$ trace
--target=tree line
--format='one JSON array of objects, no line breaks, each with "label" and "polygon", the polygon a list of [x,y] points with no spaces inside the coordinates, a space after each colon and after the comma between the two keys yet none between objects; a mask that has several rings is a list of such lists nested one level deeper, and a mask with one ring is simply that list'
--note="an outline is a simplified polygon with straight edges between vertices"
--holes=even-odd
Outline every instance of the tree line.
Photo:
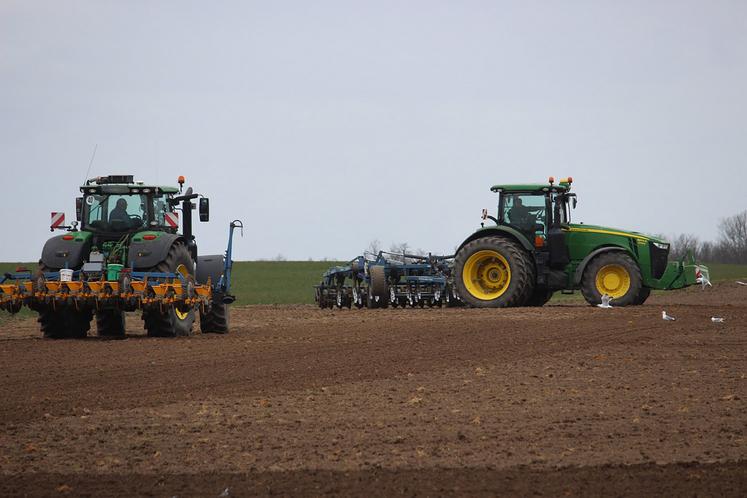
[{"label": "tree line", "polygon": [[719,263],[747,264],[747,210],[739,213],[721,220],[718,227],[718,237],[716,241],[702,241],[696,236],[692,234],[680,234],[671,239],[670,259],[676,260],[684,257],[691,252],[697,261]]}]

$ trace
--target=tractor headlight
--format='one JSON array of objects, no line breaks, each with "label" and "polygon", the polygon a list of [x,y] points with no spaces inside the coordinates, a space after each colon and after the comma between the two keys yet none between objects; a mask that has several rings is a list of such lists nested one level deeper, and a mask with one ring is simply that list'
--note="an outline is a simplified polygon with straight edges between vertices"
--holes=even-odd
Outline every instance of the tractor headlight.
[{"label": "tractor headlight", "polygon": [[657,248],[663,250],[668,250],[669,248],[669,244],[667,243],[661,243],[653,242],[653,245]]}]

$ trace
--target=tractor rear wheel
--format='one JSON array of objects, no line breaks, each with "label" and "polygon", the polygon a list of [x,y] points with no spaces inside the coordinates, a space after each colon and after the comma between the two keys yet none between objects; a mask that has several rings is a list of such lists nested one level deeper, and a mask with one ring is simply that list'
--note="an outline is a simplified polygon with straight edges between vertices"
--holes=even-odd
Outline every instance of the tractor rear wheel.
[{"label": "tractor rear wheel", "polygon": [[540,307],[545,305],[553,296],[553,292],[546,289],[536,289],[531,296],[530,296],[525,305],[531,307]]},{"label": "tractor rear wheel", "polygon": [[455,282],[458,294],[463,302],[473,307],[505,307],[522,306],[527,303],[535,288],[536,271],[530,256],[518,243],[503,237],[483,237],[465,244],[458,252],[455,258]]},{"label": "tractor rear wheel", "polygon": [[[38,321],[44,337],[52,339],[85,338],[90,328],[90,323],[92,319],[92,313],[90,310],[86,311],[80,311],[70,308],[65,308],[56,310],[44,305],[38,309],[39,316]],[[47,267],[40,261],[38,267],[38,272],[40,276],[45,272],[59,271],[56,269]]]},{"label": "tractor rear wheel", "polygon": [[209,313],[200,313],[200,328],[202,333],[213,333],[224,334],[228,333],[229,327],[229,305],[222,302],[214,302],[211,307]]},{"label": "tractor rear wheel", "polygon": [[611,306],[624,306],[637,304],[637,299],[642,291],[642,277],[641,272],[637,264],[629,254],[620,251],[602,253],[594,258],[588,265],[583,274],[581,290],[586,301],[592,305],[600,304],[602,295],[607,294],[612,298]]},{"label": "tractor rear wheel", "polygon": [[[156,310],[144,311],[143,316],[148,336],[157,337],[189,336],[193,334],[193,324],[195,320],[195,311],[193,307],[181,309],[175,306],[167,308],[163,313]],[[185,268],[189,276],[194,277],[195,263],[185,244],[181,242],[177,242],[172,245],[166,258],[150,271],[154,272],[175,273],[181,265]]]},{"label": "tractor rear wheel", "polygon": [[632,304],[637,305],[642,305],[647,300],[650,295],[651,291],[651,288],[646,287],[642,287],[640,292],[636,298],[634,303]]},{"label": "tractor rear wheel", "polygon": [[125,337],[125,312],[118,310],[104,310],[96,312],[96,322],[98,335],[102,337]]}]

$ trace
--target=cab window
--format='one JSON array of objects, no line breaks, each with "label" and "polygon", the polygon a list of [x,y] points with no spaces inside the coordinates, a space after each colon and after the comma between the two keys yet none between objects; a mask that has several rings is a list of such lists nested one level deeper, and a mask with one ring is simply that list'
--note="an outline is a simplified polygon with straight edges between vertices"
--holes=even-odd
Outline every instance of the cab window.
[{"label": "cab window", "polygon": [[544,195],[517,193],[519,194],[506,194],[502,195],[501,218],[504,223],[516,227],[521,231],[529,234],[538,233],[544,233],[546,222],[546,216],[545,212],[546,200]]},{"label": "cab window", "polygon": [[147,196],[143,194],[137,195],[88,195],[85,199],[86,206],[85,213],[85,221],[88,226],[94,229],[113,232],[130,230],[144,226],[147,221]]}]

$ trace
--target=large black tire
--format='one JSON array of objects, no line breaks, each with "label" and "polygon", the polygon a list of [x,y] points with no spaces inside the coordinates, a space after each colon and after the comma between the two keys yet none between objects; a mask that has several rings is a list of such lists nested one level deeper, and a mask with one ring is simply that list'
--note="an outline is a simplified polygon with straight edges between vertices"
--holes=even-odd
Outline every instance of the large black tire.
[{"label": "large black tire", "polygon": [[[148,336],[155,337],[165,337],[188,336],[193,335],[193,326],[195,319],[195,311],[193,307],[186,310],[177,310],[169,308],[163,313],[154,310],[143,312],[143,318]],[[176,242],[171,246],[167,258],[149,271],[156,272],[176,272],[178,265],[184,265],[190,276],[194,276],[195,264],[184,242]]]},{"label": "large black tire", "polygon": [[[489,307],[498,308],[520,306],[525,305],[535,289],[536,271],[531,255],[517,243],[504,237],[483,237],[465,244],[458,252],[455,258],[455,283],[458,294],[462,302],[473,307]],[[487,289],[492,283],[489,276],[475,279],[475,275],[465,274],[465,267],[469,264],[468,272],[474,270],[478,271],[483,266],[474,261],[480,261],[480,254],[485,255],[487,265],[492,261],[499,261],[498,255],[504,260],[508,268],[507,284],[503,284],[503,289],[497,297],[492,298],[488,289],[481,293],[479,289]],[[472,291],[467,285],[465,280],[469,280]],[[491,260],[490,252],[494,254]]]},{"label": "large black tire", "polygon": [[96,312],[96,317],[97,332],[100,337],[125,337],[125,332],[126,328],[125,323],[125,313],[120,310],[104,310]]},{"label": "large black tire", "polygon": [[[39,314],[38,322],[42,331],[43,337],[53,339],[85,338],[90,328],[90,323],[92,319],[92,311],[80,311],[70,308],[65,308],[54,310],[47,306],[42,306],[37,310]],[[40,261],[38,267],[38,273],[57,271],[59,269],[48,268]]]},{"label": "large black tire", "polygon": [[200,313],[200,328],[202,333],[211,333],[226,334],[229,330],[229,305],[221,302],[214,302],[209,312],[207,313]]},{"label": "large black tire", "polygon": [[[601,304],[601,297],[604,292],[613,297],[610,305],[618,307],[639,304],[637,300],[641,294],[643,280],[640,269],[631,256],[621,251],[602,253],[594,258],[585,268],[582,280],[581,291],[586,301],[591,305]],[[605,272],[611,271],[610,268],[623,272],[623,277],[628,276],[622,279],[617,276],[612,277],[609,291],[604,291]]]},{"label": "large black tire", "polygon": [[650,295],[651,291],[651,288],[646,287],[642,287],[641,290],[635,300],[633,304],[636,305],[643,305]]},{"label": "large black tire", "polygon": [[548,291],[550,290],[540,288],[535,290],[529,298],[525,304],[525,306],[534,307],[539,307],[543,306],[551,299],[553,295],[553,291]]},{"label": "large black tire", "polygon": [[67,308],[59,310],[52,310],[49,308],[45,307],[39,311],[39,316],[38,320],[44,337],[52,339],[85,338],[89,330],[92,317],[91,311],[79,311]]}]

